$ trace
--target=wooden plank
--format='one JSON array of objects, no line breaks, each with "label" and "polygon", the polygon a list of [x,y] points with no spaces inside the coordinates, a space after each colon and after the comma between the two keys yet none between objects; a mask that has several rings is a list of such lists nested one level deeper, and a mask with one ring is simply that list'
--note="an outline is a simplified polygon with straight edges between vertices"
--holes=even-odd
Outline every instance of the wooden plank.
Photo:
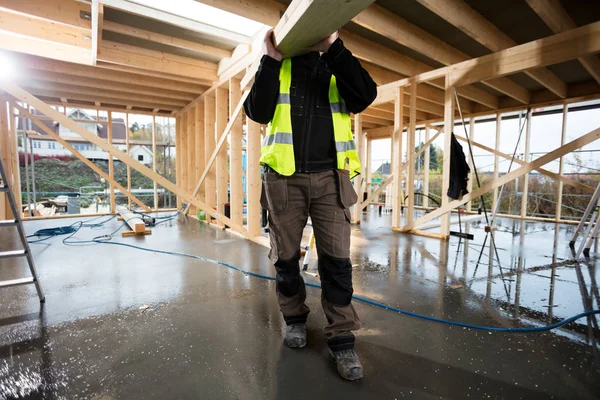
[{"label": "wooden plank", "polygon": [[117,33],[144,40],[169,46],[176,48],[195,52],[199,55],[217,57],[231,57],[232,53],[231,51],[216,47],[163,34],[113,22],[111,21],[105,21],[103,30]]},{"label": "wooden plank", "polygon": [[92,61],[91,49],[87,49],[82,47],[73,46],[55,42],[50,43],[39,39],[25,36],[6,31],[0,31],[0,49],[29,54],[46,58],[74,63],[91,65]]},{"label": "wooden plank", "polygon": [[407,159],[406,163],[408,172],[407,181],[407,192],[408,197],[406,223],[407,226],[411,227],[414,219],[414,191],[415,169],[415,141],[417,117],[417,99],[418,85],[414,82],[411,86],[409,124],[409,128],[407,132]]},{"label": "wooden plank", "polygon": [[[108,165],[109,167],[109,172],[110,182],[109,180],[110,188],[110,212],[116,212],[115,203],[115,198],[114,187],[115,189],[114,181],[115,183],[114,174],[114,162],[113,157],[109,155]],[[107,140],[112,147],[113,135],[112,112],[108,112]]]},{"label": "wooden plank", "polygon": [[[13,185],[12,178],[12,165],[10,152],[11,148],[9,142],[9,129],[7,107],[7,102],[4,100],[0,100],[0,156],[9,182],[3,182],[3,185],[7,183],[12,186]],[[4,193],[0,193],[0,220],[6,220],[12,217],[12,213],[10,211],[7,197]],[[13,192],[17,192],[14,189]]]},{"label": "wooden plank", "polygon": [[402,201],[401,188],[402,176],[401,172],[402,164],[402,143],[403,117],[402,113],[404,108],[403,103],[404,102],[403,87],[396,88],[394,107],[394,123],[392,139],[392,163],[393,186],[392,213],[392,227],[400,227],[401,219],[401,209]]},{"label": "wooden plank", "polygon": [[150,230],[146,230],[142,232],[139,232],[125,231],[121,233],[122,237],[127,237],[143,235],[148,235],[152,234],[152,231]]},{"label": "wooden plank", "polygon": [[[531,131],[532,117],[532,110],[533,109],[529,108],[526,119],[527,125],[526,129],[525,142],[525,147],[523,155],[524,156],[524,160],[527,164],[529,162],[530,152]],[[521,201],[521,217],[523,218],[527,215],[528,198],[528,194],[529,174],[525,174],[523,178],[523,187]]]},{"label": "wooden plank", "polygon": [[[434,138],[430,139],[430,127],[426,125],[425,130],[425,139],[426,141],[421,150],[424,148],[425,149],[424,162],[424,180],[423,189],[424,197],[422,195],[423,207],[429,207],[429,192],[430,172],[430,168],[431,150],[430,146],[433,141],[442,132],[441,128],[434,136]],[[419,156],[417,153],[417,157]]]},{"label": "wooden plank", "polygon": [[230,219],[212,209],[205,203],[198,199],[191,197],[189,192],[184,191],[165,178],[155,173],[149,168],[124,153],[120,150],[110,145],[90,131],[88,131],[82,126],[72,121],[63,114],[57,111],[32,95],[20,88],[12,82],[0,81],[0,88],[7,92],[19,100],[28,104],[47,116],[53,118],[66,127],[81,136],[126,164],[130,166],[151,179],[156,181],[161,186],[177,195],[181,196],[205,212],[208,216],[212,217],[225,224],[245,237],[248,237],[247,232],[244,227],[233,223]]},{"label": "wooden plank", "polygon": [[247,219],[248,232],[251,237],[255,237],[260,235],[261,221],[261,211],[260,200],[261,192],[260,165],[259,161],[260,155],[261,142],[260,125],[249,118],[246,118],[247,126],[247,192]]},{"label": "wooden plank", "polygon": [[[156,137],[157,133],[156,124],[156,116],[153,115],[152,122],[152,141],[153,167],[152,169],[156,174],[157,170],[157,141]],[[159,203],[158,194],[158,186],[155,180],[153,183],[153,205],[154,205],[153,209],[157,211]]]},{"label": "wooden plank", "polygon": [[489,181],[481,187],[466,195],[460,200],[455,200],[419,218],[415,223],[417,227],[422,224],[447,213],[459,206],[492,190],[516,179],[560,157],[597,140],[600,139],[600,127],[558,148],[515,170],[500,177],[496,180]]},{"label": "wooden plank", "polygon": [[[131,144],[130,136],[129,119],[129,114],[125,112],[125,117],[126,139],[125,138],[126,145],[126,154],[130,156]],[[127,165],[127,190],[131,192],[131,167]],[[131,209],[131,200],[132,199],[128,198],[128,208]]]},{"label": "wooden plank", "polygon": [[104,6],[98,2],[100,0],[92,0],[91,11],[91,15],[92,25],[91,30],[92,62],[95,66],[97,59],[98,49],[100,48],[102,40],[102,33],[104,21]]},{"label": "wooden plank", "polygon": [[[194,182],[197,182],[200,178],[205,163],[204,144],[205,140],[204,135],[205,124],[204,123],[204,106],[203,101],[195,104],[195,115],[196,119],[195,128],[195,165]],[[202,186],[198,194],[201,199],[205,198],[204,188]]]},{"label": "wooden plank", "polygon": [[217,79],[217,64],[153,50],[143,49],[142,48],[104,40],[102,43],[98,57],[99,60],[111,63],[164,73],[192,78],[199,77],[213,81]]},{"label": "wooden plank", "polygon": [[[181,127],[182,123],[182,117],[178,114],[176,117],[176,154],[175,152],[176,160],[176,183],[177,187],[183,189],[182,168],[181,155],[183,151],[182,136],[182,131]],[[179,196],[177,196],[177,208],[180,209],[182,208],[182,198]],[[127,153],[129,154],[129,150]]]},{"label": "wooden plank", "polygon": [[450,235],[447,235],[436,233],[419,230],[415,230],[405,231],[404,230],[400,228],[396,228],[392,227],[392,230],[395,231],[414,234],[414,235],[421,236],[429,238],[445,240],[448,240],[449,236]]},{"label": "wooden plank", "polygon": [[186,104],[196,98],[194,94],[178,91],[168,90],[164,88],[157,88],[139,85],[120,83],[94,78],[77,76],[65,74],[32,69],[22,69],[23,73],[23,79],[31,79],[41,82],[50,82],[62,85],[54,87],[60,91],[64,85],[72,85],[80,87],[107,90],[120,92],[121,94],[126,93],[186,101]]},{"label": "wooden plank", "polygon": [[[501,114],[497,112],[496,117],[495,142],[495,152],[499,152],[500,145],[501,125]],[[493,179],[497,179],[499,175],[499,157],[497,153],[494,153],[493,178]],[[492,213],[496,210],[498,199],[498,188],[493,190],[492,201]],[[469,190],[469,192],[473,189]]]},{"label": "wooden plank", "polygon": [[80,17],[81,13],[90,13],[90,5],[85,3],[77,2],[70,0],[54,0],[50,1],[28,0],[0,0],[0,7],[9,10],[15,11],[22,14],[32,16],[39,20],[52,22],[71,27],[76,27],[91,30],[91,21]]},{"label": "wooden plank", "polygon": [[242,160],[242,150],[243,146],[242,137],[243,133],[241,108],[236,117],[233,114],[240,101],[242,94],[240,88],[240,81],[231,79],[229,82],[229,109],[231,114],[229,120],[234,120],[230,132],[230,162],[231,166],[230,171],[230,201],[231,219],[238,224],[242,225],[244,198],[242,176],[243,167]]},{"label": "wooden plank", "polygon": [[[558,0],[526,0],[529,5],[554,33],[559,33],[573,29],[578,27],[563,7]],[[600,61],[597,56],[591,55],[578,58],[578,60],[593,78],[596,82],[600,83]]]},{"label": "wooden plank", "polygon": [[[196,158],[195,154],[196,147],[195,138],[196,134],[195,129],[196,118],[195,113],[195,107],[188,109],[186,119],[187,123],[186,127],[187,131],[186,138],[186,148],[187,154],[185,167],[188,169],[186,189],[187,191],[191,191],[196,181]],[[196,207],[190,204],[186,210],[187,211],[188,209],[191,215],[197,215],[197,211]]]},{"label": "wooden plank", "polygon": [[[455,98],[453,88],[448,86],[449,78],[446,78],[447,85],[445,95],[444,133],[445,131],[443,152],[442,185],[442,191],[441,195],[442,199],[442,209],[451,201],[447,195],[450,183],[450,168],[451,146],[451,139],[454,128],[454,117],[455,113],[454,109],[455,105]],[[449,235],[450,225],[450,214],[448,212],[442,216],[441,233],[443,235]],[[417,226],[416,222],[414,226]]]},{"label": "wooden plank", "polygon": [[[557,185],[557,196],[556,211],[555,216],[556,222],[561,220],[562,205],[563,195],[563,183],[561,179]],[[560,145],[563,146],[566,140],[567,123],[568,117],[568,104],[563,105],[562,121],[561,140]],[[563,178],[564,165],[564,161],[562,155],[559,159],[559,169],[558,176]],[[594,189],[590,187],[590,189]]]},{"label": "wooden plank", "polygon": [[[137,85],[142,87],[162,89],[194,94],[195,95],[202,93],[210,82],[199,77],[195,83],[185,82],[170,79],[145,76],[143,70],[130,70],[126,72],[97,68],[38,57],[16,53],[10,53],[7,56],[14,60],[22,68],[27,68],[38,71],[45,71],[86,78],[90,78],[130,85]],[[102,67],[102,63],[98,66]]]},{"label": "wooden plank", "polygon": [[122,206],[119,206],[116,210],[121,217],[133,232],[137,234],[142,234],[146,231],[145,224],[142,218],[138,215]]},{"label": "wooden plank", "polygon": [[[228,170],[228,145],[226,139],[221,142],[217,143],[216,156],[216,187],[217,211],[225,213],[225,204],[228,203],[228,185],[229,181]],[[227,123],[229,117],[228,106],[228,90],[225,88],[217,88],[215,96],[216,102],[216,134],[228,128],[228,134],[233,124]],[[226,137],[228,135],[221,135]]]},{"label": "wooden plank", "polygon": [[22,206],[21,181],[20,173],[16,171],[20,171],[19,160],[18,140],[16,120],[16,111],[11,103],[9,103],[9,109],[8,116],[10,117],[8,121],[10,130],[9,132],[10,136],[9,138],[13,177],[13,187],[20,189],[15,191],[13,193],[18,210],[23,210]]},{"label": "wooden plank", "polygon": [[[495,52],[516,46],[518,43],[513,40],[480,14],[472,8],[463,0],[416,0],[421,4],[464,32],[478,42],[492,51]],[[524,72],[539,83],[549,89],[561,98],[565,98],[567,93],[567,85],[549,70],[544,68]]]},{"label": "wooden plank", "polygon": [[[188,166],[188,131],[187,127],[188,125],[187,118],[188,116],[186,112],[181,115],[180,137],[181,135],[181,147],[177,150],[180,152],[176,155],[181,159],[181,186],[180,184],[181,189],[187,193],[189,193],[189,185],[188,176],[190,172]],[[189,209],[189,201],[184,202],[188,204],[186,207],[184,214],[188,215],[187,214],[187,210]]]},{"label": "wooden plank", "polygon": [[76,157],[108,182],[114,184],[115,187],[130,199],[141,207],[146,211],[151,211],[148,207],[128,190],[121,185],[115,180],[111,181],[111,177],[71,146],[67,141],[50,129],[35,116],[31,114],[25,109],[18,105],[13,103],[12,106],[19,110],[20,115],[29,119],[53,139]]},{"label": "wooden plank", "polygon": [[[214,207],[216,206],[216,192],[215,169],[210,167],[213,161],[214,161],[213,154],[216,144],[216,137],[215,124],[216,118],[215,107],[215,99],[214,95],[204,97],[205,123],[205,164],[203,167],[203,173],[199,181],[201,184],[202,178],[206,179],[205,190],[205,201],[209,206]],[[193,192],[192,196],[196,196]]]}]

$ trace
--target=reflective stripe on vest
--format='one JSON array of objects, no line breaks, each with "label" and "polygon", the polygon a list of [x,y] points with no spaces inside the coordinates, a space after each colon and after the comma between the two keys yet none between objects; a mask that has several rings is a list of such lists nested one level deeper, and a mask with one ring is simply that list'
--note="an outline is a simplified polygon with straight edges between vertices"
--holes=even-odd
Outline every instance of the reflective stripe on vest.
[{"label": "reflective stripe on vest", "polygon": [[[280,71],[280,88],[274,115],[267,127],[266,135],[262,142],[260,162],[269,166],[281,175],[290,176],[295,172],[295,161],[293,147],[293,141],[291,117],[291,102],[290,91],[292,70],[291,65],[291,59],[284,59]],[[331,75],[328,95],[332,116],[336,153],[336,163],[338,169],[348,169],[352,178],[360,173],[361,169],[360,162],[352,134],[350,116],[346,105],[338,91],[335,76]]]}]

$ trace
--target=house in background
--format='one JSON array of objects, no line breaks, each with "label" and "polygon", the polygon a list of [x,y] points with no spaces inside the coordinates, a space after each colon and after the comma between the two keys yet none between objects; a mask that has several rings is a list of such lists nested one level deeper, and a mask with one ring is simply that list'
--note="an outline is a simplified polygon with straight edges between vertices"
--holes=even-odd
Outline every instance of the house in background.
[{"label": "house in background", "polygon": [[[58,134],[85,157],[90,160],[99,160],[108,161],[109,157],[107,153],[82,138],[67,128],[54,121],[43,119],[39,119],[45,126]],[[40,128],[33,123],[27,136],[32,140],[27,144],[29,152],[43,157],[56,156],[72,156],[71,152],[55,141]],[[95,132],[98,137],[106,140],[108,136],[108,125],[99,122],[106,122],[108,118],[100,116],[98,121],[80,109],[71,109],[67,116],[76,121],[90,132]],[[112,140],[115,147],[126,152],[126,136],[127,128],[122,118],[112,118]],[[130,152],[132,157],[142,163],[147,165],[153,163],[153,155],[151,149],[143,145],[136,144],[131,146]],[[19,117],[18,124],[19,136],[22,137],[23,127],[23,120]],[[24,152],[22,140],[19,140],[19,151]],[[34,110],[34,115],[38,115]]]}]

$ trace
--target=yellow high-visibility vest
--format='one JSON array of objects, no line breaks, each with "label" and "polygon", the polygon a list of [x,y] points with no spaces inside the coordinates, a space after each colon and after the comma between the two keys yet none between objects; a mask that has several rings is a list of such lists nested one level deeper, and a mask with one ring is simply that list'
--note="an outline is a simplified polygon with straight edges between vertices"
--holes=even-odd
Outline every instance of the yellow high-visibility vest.
[{"label": "yellow high-visibility vest", "polygon": [[[280,88],[278,100],[272,120],[268,125],[266,135],[262,142],[260,162],[270,167],[278,173],[285,176],[291,176],[295,171],[295,163],[293,143],[290,96],[290,90],[292,75],[291,59],[284,59],[280,71]],[[345,103],[339,94],[336,83],[336,78],[332,74],[330,82],[328,95],[332,117],[338,169],[348,169],[351,178],[361,173],[361,166],[352,133],[350,116]]]}]

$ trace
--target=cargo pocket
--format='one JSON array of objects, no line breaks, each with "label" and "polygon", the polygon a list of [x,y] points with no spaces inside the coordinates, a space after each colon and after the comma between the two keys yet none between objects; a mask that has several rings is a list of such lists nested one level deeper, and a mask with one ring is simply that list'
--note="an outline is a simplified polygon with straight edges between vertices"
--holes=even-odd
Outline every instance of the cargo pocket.
[{"label": "cargo pocket", "polygon": [[287,179],[275,173],[265,173],[263,177],[261,196],[261,205],[268,210],[272,212],[285,212],[288,207],[288,200]]},{"label": "cargo pocket", "polygon": [[357,203],[358,197],[354,189],[349,175],[349,171],[345,170],[338,170],[337,176],[338,180],[338,186],[340,201],[343,207],[346,209]]}]

